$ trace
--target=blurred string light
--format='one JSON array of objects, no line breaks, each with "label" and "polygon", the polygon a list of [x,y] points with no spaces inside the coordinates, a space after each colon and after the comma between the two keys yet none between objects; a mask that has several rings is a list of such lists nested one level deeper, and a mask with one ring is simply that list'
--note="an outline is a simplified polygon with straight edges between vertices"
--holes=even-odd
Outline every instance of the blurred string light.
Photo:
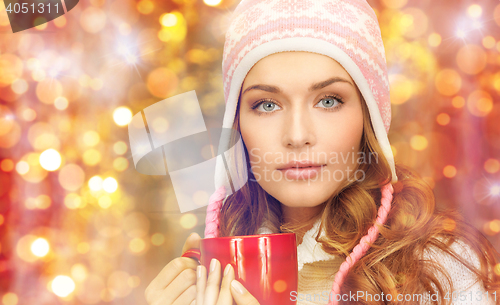
[{"label": "blurred string light", "polygon": [[53,149],[50,149],[46,150],[40,154],[40,165],[45,169],[49,171],[54,171],[58,169],[60,167],[61,163],[61,156],[58,151],[57,151]]},{"label": "blurred string light", "polygon": [[115,123],[119,126],[125,126],[129,124],[132,118],[132,114],[131,110],[127,107],[122,106],[117,108],[116,108],[113,113],[113,118]]},{"label": "blurred string light", "polygon": [[49,251],[50,247],[49,244],[46,239],[42,238],[38,238],[32,243],[31,248],[31,250],[34,255],[38,257],[43,257],[47,255]]},{"label": "blurred string light", "polygon": [[60,297],[66,297],[70,294],[75,290],[75,285],[74,281],[70,277],[63,275],[57,275],[52,281],[51,288],[54,293],[55,294]]}]

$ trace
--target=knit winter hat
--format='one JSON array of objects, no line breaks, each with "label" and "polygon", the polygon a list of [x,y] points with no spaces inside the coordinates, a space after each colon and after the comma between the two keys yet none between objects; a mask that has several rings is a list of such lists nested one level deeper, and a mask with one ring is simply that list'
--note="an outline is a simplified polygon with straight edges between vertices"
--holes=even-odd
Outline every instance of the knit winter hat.
[{"label": "knit winter hat", "polygon": [[[329,56],[341,64],[355,82],[363,96],[369,110],[375,134],[392,171],[393,183],[397,182],[394,159],[387,135],[391,120],[391,110],[385,52],[376,15],[366,0],[244,0],[239,3],[233,14],[226,34],[223,55],[223,83],[226,106],[222,128],[232,128],[241,87],[248,72],[261,59],[271,54],[284,51],[308,51]],[[223,185],[231,190],[224,166],[218,159],[216,167],[215,182],[216,189]],[[227,139],[220,142],[220,151],[227,151]]]},{"label": "knit winter hat", "polygon": [[[385,51],[377,18],[373,10],[365,0],[242,0],[235,10],[226,33],[223,57],[223,83],[226,106],[222,128],[232,128],[234,121],[241,87],[248,72],[258,61],[271,54],[286,51],[306,51],[329,56],[343,66],[357,85],[367,105],[376,137],[392,171],[393,183],[397,182],[394,159],[387,135],[391,120],[391,109]],[[231,190],[224,162],[219,158],[216,163],[215,182],[216,192],[211,196],[207,212],[205,237],[218,237],[218,215],[227,190]],[[368,249],[368,243],[374,241],[379,233],[375,225],[349,256],[335,280],[337,293],[347,271]],[[383,199],[376,222],[380,225],[384,223],[392,201],[393,186],[389,183],[382,189]],[[229,139],[220,139],[219,151],[228,151]],[[230,174],[235,170],[231,168],[232,162],[227,163]]]}]

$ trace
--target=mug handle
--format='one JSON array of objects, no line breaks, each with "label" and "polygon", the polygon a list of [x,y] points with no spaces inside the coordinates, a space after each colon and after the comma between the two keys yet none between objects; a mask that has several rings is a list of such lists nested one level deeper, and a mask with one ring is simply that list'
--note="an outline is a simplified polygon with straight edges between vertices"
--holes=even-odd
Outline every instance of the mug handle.
[{"label": "mug handle", "polygon": [[194,259],[200,264],[201,264],[201,253],[199,249],[192,248],[194,249],[190,249],[184,252],[181,257],[186,257]]}]

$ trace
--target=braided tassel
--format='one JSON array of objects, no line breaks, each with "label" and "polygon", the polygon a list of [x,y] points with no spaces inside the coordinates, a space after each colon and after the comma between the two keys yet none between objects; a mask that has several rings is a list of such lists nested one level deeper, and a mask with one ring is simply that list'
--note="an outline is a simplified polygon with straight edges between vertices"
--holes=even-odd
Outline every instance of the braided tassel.
[{"label": "braided tassel", "polygon": [[387,216],[390,210],[394,191],[392,184],[388,183],[382,187],[381,193],[382,191],[381,205],[378,211],[376,222],[368,231],[366,235],[362,237],[359,244],[355,247],[351,253],[341,265],[339,270],[335,276],[332,288],[333,298],[327,305],[338,305],[337,295],[340,293],[340,289],[349,270],[367,251],[372,243],[378,238],[379,230],[376,224],[382,225],[386,222]]},{"label": "braided tassel", "polygon": [[207,208],[205,234],[205,238],[209,238],[218,237],[219,233],[219,215],[222,205],[223,200],[226,196],[225,186],[220,186],[211,196],[209,200],[209,204]]}]

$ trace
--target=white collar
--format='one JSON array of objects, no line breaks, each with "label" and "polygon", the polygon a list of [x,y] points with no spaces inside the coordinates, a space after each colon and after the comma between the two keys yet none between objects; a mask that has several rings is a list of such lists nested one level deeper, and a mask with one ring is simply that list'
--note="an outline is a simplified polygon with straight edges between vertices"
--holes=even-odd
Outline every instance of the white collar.
[{"label": "white collar", "polygon": [[[297,246],[298,270],[300,271],[306,263],[314,263],[312,262],[331,260],[335,258],[336,256],[325,252],[322,247],[321,244],[316,241],[315,238],[319,230],[319,227],[322,219],[318,218],[311,229],[310,229],[304,234],[303,239],[301,244]],[[264,226],[261,226],[258,231],[258,234],[265,234],[276,233],[278,232],[273,232],[268,228]],[[324,230],[322,230],[320,238],[324,236]]]}]

